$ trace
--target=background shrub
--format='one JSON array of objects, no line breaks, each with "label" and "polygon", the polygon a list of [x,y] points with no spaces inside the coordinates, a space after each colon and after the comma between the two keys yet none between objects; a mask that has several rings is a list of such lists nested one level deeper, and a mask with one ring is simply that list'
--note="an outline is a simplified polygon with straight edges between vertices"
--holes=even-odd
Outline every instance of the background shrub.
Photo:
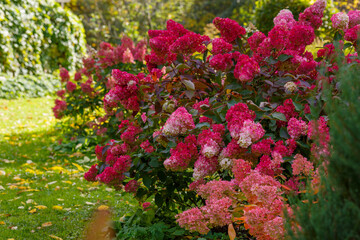
[{"label": "background shrub", "polygon": [[14,75],[23,74],[38,74],[43,71],[50,72],[56,69],[61,65],[69,69],[74,70],[81,61],[81,57],[85,52],[85,35],[83,27],[81,23],[77,17],[69,11],[63,9],[53,0],[0,0],[0,71]]},{"label": "background shrub", "polygon": [[54,75],[48,74],[43,74],[38,76],[28,75],[22,75],[15,77],[10,76],[5,74],[0,74],[0,98],[10,99],[14,98],[25,97],[42,97],[51,94],[55,93],[56,91],[60,89],[60,82],[59,78],[55,77]]}]

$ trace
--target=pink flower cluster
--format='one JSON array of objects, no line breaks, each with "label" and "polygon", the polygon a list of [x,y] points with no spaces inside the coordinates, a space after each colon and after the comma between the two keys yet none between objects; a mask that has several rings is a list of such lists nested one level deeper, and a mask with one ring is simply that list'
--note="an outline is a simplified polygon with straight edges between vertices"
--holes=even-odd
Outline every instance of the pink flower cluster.
[{"label": "pink flower cluster", "polygon": [[229,209],[232,204],[232,200],[226,196],[235,194],[233,183],[226,181],[218,181],[214,180],[204,185],[200,185],[198,188],[198,193],[206,199],[206,205],[200,208],[193,208],[188,210],[181,213],[176,216],[178,222],[180,226],[192,232],[198,232],[202,234],[205,234],[209,232],[210,228],[217,227],[225,226],[231,223],[231,214],[229,211]]},{"label": "pink flower cluster", "polygon": [[183,107],[179,107],[175,112],[173,112],[166,122],[162,129],[162,131],[165,135],[174,136],[175,136],[187,133],[186,132],[195,128],[195,124],[191,114]]},{"label": "pink flower cluster", "polygon": [[299,120],[295,118],[291,118],[288,122],[287,130],[291,138],[296,139],[298,139],[300,136],[307,135],[307,131],[308,127],[306,122],[300,119],[301,120]]},{"label": "pink flower cluster", "polygon": [[133,193],[137,193],[136,192],[140,184],[139,182],[133,179],[131,180],[126,184],[124,188],[125,192]]},{"label": "pink flower cluster", "polygon": [[140,144],[140,146],[143,150],[144,149],[145,152],[147,153],[151,153],[155,151],[154,147],[150,144],[149,140],[147,140],[143,142]]},{"label": "pink flower cluster", "polygon": [[61,82],[65,82],[69,81],[70,77],[68,70],[62,67],[61,69],[60,67],[60,74]]},{"label": "pink flower cluster", "polygon": [[305,176],[309,176],[312,172],[314,169],[314,167],[312,163],[308,161],[307,160],[306,158],[299,154],[296,154],[294,158],[294,160],[292,164],[293,174],[296,175],[304,174]]},{"label": "pink flower cluster", "polygon": [[218,30],[219,30],[222,37],[225,41],[229,43],[233,43],[237,38],[241,38],[242,36],[246,34],[246,30],[235,21],[227,18],[223,18],[217,17],[213,20],[213,23]]},{"label": "pink flower cluster", "polygon": [[104,100],[104,106],[107,111],[111,111],[110,110],[118,105],[118,103],[122,104],[125,108],[130,110],[137,111],[139,110],[139,100],[137,95],[138,93],[138,87],[139,79],[132,74],[118,70],[119,69],[112,69],[112,75],[115,81],[115,86],[105,95]]},{"label": "pink flower cluster", "polygon": [[345,13],[340,12],[335,14],[331,17],[331,19],[333,28],[341,30],[346,30],[348,28],[349,24],[349,16]]},{"label": "pink flower cluster", "polygon": [[[113,47],[110,43],[103,42],[100,44],[100,48],[97,54],[99,58],[98,61],[101,66],[105,68],[111,66],[121,63],[134,63],[134,59],[141,62],[144,61],[146,52],[146,40],[139,41],[135,48],[135,46],[132,40],[129,37],[125,36],[121,40],[121,45]],[[87,68],[89,67],[84,66]]]},{"label": "pink flower cluster", "polygon": [[258,64],[254,59],[249,57],[249,56],[244,54],[244,55],[239,56],[238,60],[237,58],[237,63],[235,67],[234,74],[235,78],[239,80],[241,82],[248,82],[253,80],[255,76],[256,75],[260,73],[260,68]]},{"label": "pink flower cluster", "polygon": [[191,54],[195,52],[203,52],[206,48],[204,42],[210,41],[209,37],[200,35],[185,29],[182,25],[172,20],[167,20],[167,30],[149,30],[148,34],[150,39],[149,44],[152,50],[150,54],[145,56],[148,68],[150,72],[158,65],[160,65],[173,62],[176,58],[176,54],[182,54],[186,55]]},{"label": "pink flower cluster", "polygon": [[190,163],[194,161],[198,156],[198,153],[196,145],[196,138],[194,135],[190,135],[186,137],[184,142],[182,142],[178,143],[176,147],[170,150],[170,152],[171,156],[163,162],[166,169],[173,171],[183,171],[187,169]]},{"label": "pink flower cluster", "polygon": [[67,103],[64,101],[63,101],[56,99],[55,102],[55,106],[52,108],[55,118],[60,119],[63,117],[63,113],[67,108]]}]

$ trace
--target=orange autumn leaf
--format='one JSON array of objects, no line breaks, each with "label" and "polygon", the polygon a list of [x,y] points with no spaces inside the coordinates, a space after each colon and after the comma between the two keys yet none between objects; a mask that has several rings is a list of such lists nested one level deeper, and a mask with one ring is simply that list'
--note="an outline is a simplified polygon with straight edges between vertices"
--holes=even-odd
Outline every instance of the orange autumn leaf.
[{"label": "orange autumn leaf", "polygon": [[230,240],[234,240],[236,237],[236,232],[232,223],[228,225],[228,233]]}]

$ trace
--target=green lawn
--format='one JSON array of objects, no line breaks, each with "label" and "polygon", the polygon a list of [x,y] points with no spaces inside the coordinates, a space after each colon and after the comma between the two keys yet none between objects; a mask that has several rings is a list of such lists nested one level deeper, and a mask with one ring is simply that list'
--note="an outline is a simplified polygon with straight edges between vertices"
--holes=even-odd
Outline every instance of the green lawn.
[{"label": "green lawn", "polygon": [[84,230],[95,209],[102,205],[109,206],[113,211],[114,218],[118,219],[125,214],[133,212],[137,206],[130,195],[114,191],[110,188],[94,183],[89,183],[83,179],[83,175],[95,160],[95,155],[85,156],[79,153],[70,155],[60,155],[53,151],[49,146],[56,141],[56,133],[54,129],[55,120],[51,110],[54,99],[50,98],[37,98],[39,99],[0,100],[0,233],[1,239],[81,239]]}]

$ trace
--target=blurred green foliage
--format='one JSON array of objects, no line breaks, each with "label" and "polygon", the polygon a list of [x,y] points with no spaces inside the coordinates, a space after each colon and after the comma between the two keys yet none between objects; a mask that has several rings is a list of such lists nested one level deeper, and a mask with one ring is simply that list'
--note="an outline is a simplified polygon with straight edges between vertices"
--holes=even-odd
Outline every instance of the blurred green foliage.
[{"label": "blurred green foliage", "polygon": [[255,17],[255,24],[258,29],[262,32],[267,34],[274,26],[273,20],[282,9],[289,9],[293,14],[295,19],[298,19],[300,13],[304,11],[304,9],[310,6],[310,2],[306,0],[258,0],[256,3],[256,9],[254,19]]},{"label": "blurred green foliage", "polygon": [[15,75],[22,74],[39,74],[42,72],[51,72],[59,68],[59,64],[73,71],[81,61],[81,57],[85,52],[85,34],[80,20],[72,13],[61,8],[60,5],[53,0],[0,0],[0,71]]},{"label": "blurred green foliage", "polygon": [[195,0],[184,1],[176,0],[73,0],[65,5],[81,18],[86,32],[87,42],[94,47],[103,41],[115,44],[120,44],[120,40],[123,35],[127,35],[135,41],[137,41],[147,36],[148,29],[160,29],[164,27],[168,18],[183,23],[187,11]]},{"label": "blurred green foliage", "polygon": [[31,75],[21,75],[14,77],[4,74],[0,74],[0,99],[28,98],[41,97],[48,95],[53,94],[60,89],[60,79],[51,74],[42,74],[37,76]]}]

